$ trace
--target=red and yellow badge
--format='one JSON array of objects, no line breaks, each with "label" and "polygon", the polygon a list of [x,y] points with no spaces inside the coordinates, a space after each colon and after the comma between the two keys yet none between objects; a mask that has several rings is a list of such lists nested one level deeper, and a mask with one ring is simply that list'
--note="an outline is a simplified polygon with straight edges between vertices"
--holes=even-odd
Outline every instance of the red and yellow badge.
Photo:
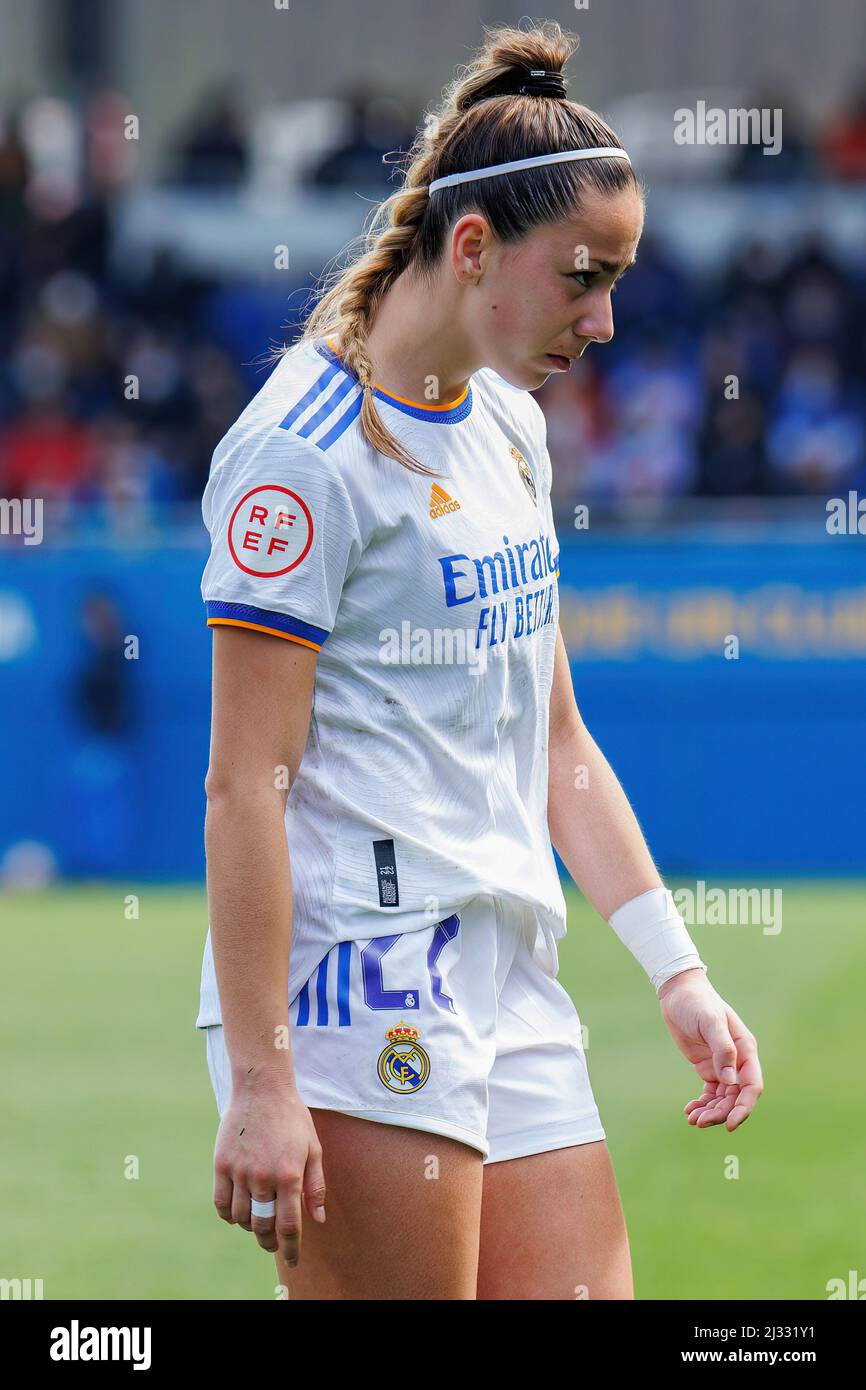
[{"label": "red and yellow badge", "polygon": [[429,1055],[419,1042],[420,1033],[418,1028],[401,1019],[399,1023],[387,1029],[388,1046],[380,1053],[377,1064],[378,1076],[383,1085],[391,1091],[400,1094],[411,1093],[421,1088],[429,1078],[431,1066]]}]

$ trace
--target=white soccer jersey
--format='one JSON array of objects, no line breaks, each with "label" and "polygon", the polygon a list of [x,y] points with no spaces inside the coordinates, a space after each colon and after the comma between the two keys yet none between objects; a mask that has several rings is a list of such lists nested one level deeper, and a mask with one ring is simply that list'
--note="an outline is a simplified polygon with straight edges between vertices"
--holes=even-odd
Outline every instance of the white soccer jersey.
[{"label": "white soccer jersey", "polygon": [[[540,922],[536,950],[556,962],[555,940],[565,932],[565,905],[547,828],[548,715],[558,621],[558,551],[550,504],[551,475],[543,413],[531,393],[511,386],[489,368],[475,373],[461,398],[447,405],[417,405],[376,388],[377,406],[388,428],[420,462],[440,471],[435,480],[410,471],[371,447],[359,426],[362,392],[328,341],[302,342],[289,351],[216,448],[202,506],[212,546],[201,584],[209,625],[241,625],[307,645],[319,652],[309,738],[285,809],[293,888],[290,1000],[336,942],[415,930],[452,915],[480,893],[530,905]],[[208,933],[197,1028],[222,1021]]]}]

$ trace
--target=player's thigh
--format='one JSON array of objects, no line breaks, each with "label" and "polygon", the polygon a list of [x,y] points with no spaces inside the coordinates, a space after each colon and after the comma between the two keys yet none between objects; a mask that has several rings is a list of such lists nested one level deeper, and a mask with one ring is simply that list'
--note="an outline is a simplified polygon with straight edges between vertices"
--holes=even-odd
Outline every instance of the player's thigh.
[{"label": "player's thigh", "polygon": [[288,1288],[290,1299],[400,1300],[405,1299],[475,1299],[482,1187],[482,1153],[464,1143],[429,1132],[380,1123],[315,1107],[310,1111],[322,1146],[327,1195],[325,1224],[316,1223],[303,1211],[301,1260],[293,1270],[276,1256],[278,1281]]},{"label": "player's thigh", "polygon": [[602,1140],[484,1165],[477,1298],[483,1300],[633,1299],[633,1285],[627,1232],[615,1177],[606,1142]]}]

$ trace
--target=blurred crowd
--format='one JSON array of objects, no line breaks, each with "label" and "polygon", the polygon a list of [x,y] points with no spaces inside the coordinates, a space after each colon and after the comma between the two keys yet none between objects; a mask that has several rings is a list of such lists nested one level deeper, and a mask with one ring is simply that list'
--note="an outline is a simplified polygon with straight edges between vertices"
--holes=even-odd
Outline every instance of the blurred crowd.
[{"label": "blurred crowd", "polygon": [[866,306],[866,281],[841,268],[817,239],[784,256],[754,239],[709,281],[684,275],[646,234],[635,265],[614,293],[615,338],[602,349],[591,345],[577,368],[549,379],[537,396],[546,414],[556,502],[563,509],[591,498],[818,494],[866,485],[866,338],[862,328]]},{"label": "blurred crowd", "polygon": [[[144,280],[131,278],[110,258],[112,217],[123,188],[122,151],[105,136],[117,113],[108,101],[86,119],[86,178],[75,197],[34,163],[21,120],[7,111],[0,144],[0,497],[42,497],[122,528],[169,503],[199,501],[215,445],[265,377],[245,356],[253,291],[182,269],[166,248]],[[553,376],[537,395],[546,412],[558,507],[596,498],[796,494],[865,486],[866,285],[861,272],[837,262],[820,237],[783,254],[763,243],[757,228],[753,240],[709,278],[689,274],[648,234],[614,301],[616,337],[602,349],[593,346],[569,374]],[[165,162],[164,179],[192,187],[238,187],[250,164],[243,120],[223,95],[178,133]],[[354,97],[349,139],[304,173],[316,188],[381,185],[383,195],[392,189],[383,154],[395,159],[395,130]],[[866,182],[866,92],[811,142],[791,142],[792,173]],[[270,327],[257,346],[264,356],[279,334],[292,341],[291,314],[303,309],[282,278],[272,294]],[[742,159],[736,175],[746,181],[775,161]]]}]

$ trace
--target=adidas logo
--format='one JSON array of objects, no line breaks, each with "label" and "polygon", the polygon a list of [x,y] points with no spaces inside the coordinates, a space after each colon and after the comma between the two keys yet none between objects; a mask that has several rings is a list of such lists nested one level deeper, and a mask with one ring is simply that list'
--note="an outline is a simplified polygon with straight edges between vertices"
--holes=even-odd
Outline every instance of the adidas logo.
[{"label": "adidas logo", "polygon": [[431,489],[429,505],[429,516],[434,519],[448,513],[460,509],[460,503],[454,499],[437,484],[433,483]]}]

